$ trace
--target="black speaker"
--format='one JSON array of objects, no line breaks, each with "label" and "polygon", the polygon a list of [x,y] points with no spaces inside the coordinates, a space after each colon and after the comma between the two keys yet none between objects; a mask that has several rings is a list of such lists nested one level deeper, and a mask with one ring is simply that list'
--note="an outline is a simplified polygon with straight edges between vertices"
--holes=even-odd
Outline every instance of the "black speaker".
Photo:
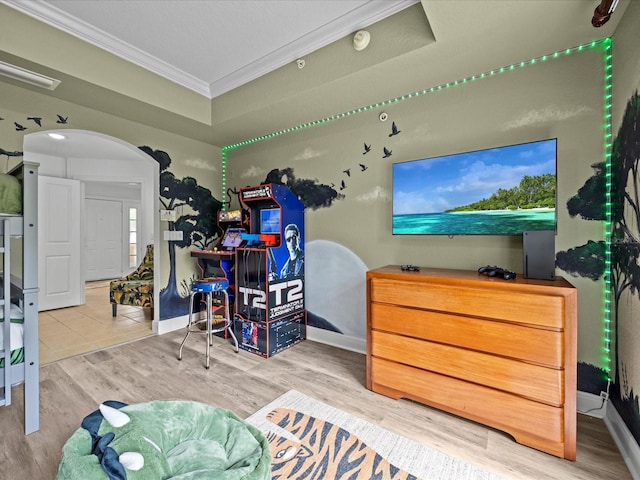
[{"label": "black speaker", "polygon": [[555,231],[527,231],[523,233],[523,274],[524,278],[552,280],[555,278]]}]

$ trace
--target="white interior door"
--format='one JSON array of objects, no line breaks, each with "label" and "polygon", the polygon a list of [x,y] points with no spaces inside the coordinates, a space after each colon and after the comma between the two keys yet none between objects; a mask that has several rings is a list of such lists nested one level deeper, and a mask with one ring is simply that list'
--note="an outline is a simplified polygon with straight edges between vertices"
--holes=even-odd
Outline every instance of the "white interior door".
[{"label": "white interior door", "polygon": [[39,287],[38,302],[40,311],[84,304],[84,288],[81,272],[81,259],[80,216],[81,186],[80,181],[54,177],[39,176],[38,192],[39,228],[38,232],[39,254],[38,264],[39,272]]},{"label": "white interior door", "polygon": [[123,275],[122,261],[123,257],[123,202],[113,200],[91,199],[87,198],[85,204],[86,243],[85,248],[85,281],[119,278]]}]

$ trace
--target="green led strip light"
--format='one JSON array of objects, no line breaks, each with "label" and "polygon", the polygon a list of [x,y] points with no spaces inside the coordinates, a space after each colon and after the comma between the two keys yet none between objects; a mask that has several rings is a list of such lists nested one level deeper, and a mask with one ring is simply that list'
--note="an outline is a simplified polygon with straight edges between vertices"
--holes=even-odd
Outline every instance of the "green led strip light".
[{"label": "green led strip light", "polygon": [[[611,128],[612,88],[612,38],[604,38],[550,54],[524,61],[476,75],[394,98],[314,121],[222,147],[221,155],[222,169],[222,191],[224,196],[227,189],[227,182],[226,173],[227,169],[228,153],[238,148],[287,134],[386,106],[395,104],[402,101],[443,90],[471,82],[488,78],[520,68],[601,46],[604,48],[604,117],[603,122],[604,142],[605,178],[606,185],[605,200],[605,242],[604,301],[603,356],[604,368],[608,381],[610,381],[611,305],[610,289],[611,285],[611,225],[612,221],[611,188],[612,173],[611,162],[612,138]],[[224,203],[223,210],[227,211]]]},{"label": "green led strip light", "polygon": [[605,177],[605,220],[604,224],[605,248],[605,262],[604,277],[605,285],[603,294],[604,300],[603,362],[607,381],[611,383],[611,360],[610,356],[611,334],[611,299],[612,251],[611,247],[612,243],[612,39],[608,38],[603,41],[604,51],[604,117],[603,121],[604,143]]}]

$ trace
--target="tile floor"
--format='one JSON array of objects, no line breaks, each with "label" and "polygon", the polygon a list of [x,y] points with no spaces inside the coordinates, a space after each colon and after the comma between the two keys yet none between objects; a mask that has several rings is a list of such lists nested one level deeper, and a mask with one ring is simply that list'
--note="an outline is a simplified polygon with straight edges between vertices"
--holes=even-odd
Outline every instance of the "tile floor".
[{"label": "tile floor", "polygon": [[112,309],[109,299],[108,281],[88,283],[85,293],[86,303],[80,306],[39,312],[39,346],[40,364],[46,364],[64,358],[85,353],[152,335],[152,326],[151,309],[118,305],[117,317],[112,317]]}]

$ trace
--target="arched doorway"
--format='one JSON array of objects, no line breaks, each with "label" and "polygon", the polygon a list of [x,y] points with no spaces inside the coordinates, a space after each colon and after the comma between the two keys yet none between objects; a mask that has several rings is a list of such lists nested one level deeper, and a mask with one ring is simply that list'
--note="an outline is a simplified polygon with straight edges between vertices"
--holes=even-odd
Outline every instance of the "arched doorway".
[{"label": "arched doorway", "polygon": [[[126,208],[122,208],[122,262],[119,273],[125,274],[135,268],[134,261],[141,261],[147,244],[153,243],[158,253],[159,225],[159,166],[155,160],[135,146],[114,137],[91,131],[66,129],[33,133],[24,136],[24,159],[39,163],[41,180],[51,179],[79,184],[80,188],[79,200],[80,214],[76,220],[79,224],[78,255],[79,268],[76,282],[81,293],[78,304],[84,304],[86,299],[84,287],[86,278],[92,279],[87,268],[91,261],[88,245],[88,228],[86,214],[92,211],[96,204],[118,201]],[[39,267],[40,288],[41,292],[47,277],[55,279],[55,274],[46,272],[46,266]],[[154,304],[158,306],[159,275],[154,276]],[[156,333],[159,313],[156,307],[152,321],[152,330]],[[154,255],[155,273],[160,271],[160,255]],[[132,231],[130,213],[133,204],[136,226]],[[127,199],[127,191],[134,192],[138,200]],[[130,261],[132,238],[135,245],[131,262]],[[56,139],[50,134],[61,134],[64,138]],[[39,261],[47,252],[39,251]],[[94,248],[94,255],[101,253]],[[39,224],[45,223],[41,217]]]}]

